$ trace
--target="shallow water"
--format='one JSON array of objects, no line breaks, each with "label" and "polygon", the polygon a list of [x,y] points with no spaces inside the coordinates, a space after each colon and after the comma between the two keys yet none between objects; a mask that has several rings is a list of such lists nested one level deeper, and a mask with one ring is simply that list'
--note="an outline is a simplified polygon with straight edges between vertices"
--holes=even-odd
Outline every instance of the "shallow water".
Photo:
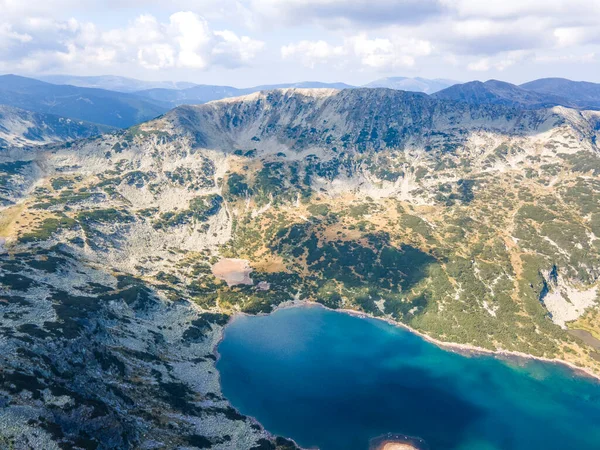
[{"label": "shallow water", "polygon": [[256,417],[271,433],[295,439],[302,447],[318,447],[324,450],[366,450],[371,438],[390,432],[424,438],[431,450],[567,449],[600,450],[600,382],[578,375],[562,365],[527,360],[505,361],[489,356],[465,356],[444,350],[405,330],[374,319],[364,319],[318,307],[300,307],[279,310],[269,316],[239,316],[227,328],[218,349],[221,356],[218,363],[224,395],[244,414]]}]

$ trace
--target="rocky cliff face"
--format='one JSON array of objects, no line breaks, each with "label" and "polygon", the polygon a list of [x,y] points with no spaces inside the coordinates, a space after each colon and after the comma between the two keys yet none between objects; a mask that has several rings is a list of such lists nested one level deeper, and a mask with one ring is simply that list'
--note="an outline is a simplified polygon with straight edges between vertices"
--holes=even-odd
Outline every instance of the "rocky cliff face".
[{"label": "rocky cliff face", "polygon": [[[310,148],[370,150],[399,149],[421,147],[430,150],[442,150],[450,145],[464,142],[472,130],[486,130],[513,135],[525,135],[545,131],[570,118],[557,110],[524,111],[501,106],[479,105],[435,100],[423,94],[383,89],[325,90],[302,90],[292,89],[253,94],[239,99],[225,100],[204,105],[179,107],[147,126],[173,134],[183,133],[195,139],[198,146],[209,146],[257,147],[264,152],[269,150],[264,140],[281,144],[284,150]],[[582,116],[576,120],[581,124],[587,120]]]},{"label": "rocky cliff face", "polygon": [[[589,326],[597,308],[595,295],[600,269],[600,168],[597,144],[600,114],[563,108],[527,110],[435,100],[424,95],[383,89],[327,90],[289,90],[272,91],[198,106],[183,106],[138,127],[64,145],[50,145],[35,151],[18,149],[0,154],[1,238],[0,284],[2,379],[0,400],[9,412],[0,419],[0,437],[18,448],[97,445],[101,448],[294,448],[292,443],[268,436],[259,425],[233,411],[219,391],[214,346],[229,315],[237,311],[266,312],[288,299],[313,300],[334,308],[351,308],[400,321],[439,339],[564,359],[599,373],[597,350],[571,337],[563,327]],[[253,273],[240,286],[217,279],[210,268],[223,257],[248,261]],[[560,283],[549,283],[551,272]],[[586,301],[569,304],[570,297]]]}]

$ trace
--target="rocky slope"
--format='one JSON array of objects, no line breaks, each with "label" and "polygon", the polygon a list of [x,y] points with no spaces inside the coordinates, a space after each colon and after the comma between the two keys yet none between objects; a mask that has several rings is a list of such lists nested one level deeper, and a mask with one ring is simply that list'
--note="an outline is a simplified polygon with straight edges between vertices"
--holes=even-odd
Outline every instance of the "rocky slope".
[{"label": "rocky slope", "polygon": [[36,113],[0,104],[0,148],[18,147],[70,141],[97,135],[110,131],[111,127],[89,123],[48,114]]},{"label": "rocky slope", "polygon": [[[350,308],[399,321],[438,339],[565,360],[600,375],[599,350],[569,333],[574,327],[594,335],[600,262],[600,162],[597,143],[600,113],[558,107],[535,110],[437,100],[422,94],[381,89],[329,90],[284,89],[177,109],[141,126],[74,143],[0,154],[1,235],[0,288],[0,356],[0,402],[8,413],[0,417],[0,438],[17,448],[176,448],[255,449],[294,448],[292,443],[267,435],[259,425],[233,411],[219,391],[214,347],[230,314],[263,312],[292,299],[317,301],[334,308]],[[213,267],[221,258],[235,258],[244,271],[241,278],[213,275]]]}]

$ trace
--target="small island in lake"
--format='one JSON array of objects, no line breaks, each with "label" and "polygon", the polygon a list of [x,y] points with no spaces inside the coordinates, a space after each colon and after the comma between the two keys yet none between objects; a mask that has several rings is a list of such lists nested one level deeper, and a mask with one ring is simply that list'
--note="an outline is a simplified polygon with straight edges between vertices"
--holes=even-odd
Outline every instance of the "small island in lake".
[{"label": "small island in lake", "polygon": [[395,434],[389,433],[370,440],[369,450],[428,450],[429,448],[424,440],[420,438],[407,436],[400,434]]}]

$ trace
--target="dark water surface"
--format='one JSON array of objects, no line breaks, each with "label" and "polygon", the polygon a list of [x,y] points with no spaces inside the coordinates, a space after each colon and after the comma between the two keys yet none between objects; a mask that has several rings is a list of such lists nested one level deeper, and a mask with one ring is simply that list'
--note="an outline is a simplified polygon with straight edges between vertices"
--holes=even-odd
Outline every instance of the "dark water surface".
[{"label": "dark water surface", "polygon": [[424,438],[431,450],[554,449],[600,450],[600,383],[588,378],[577,376],[565,366],[535,361],[506,362],[490,356],[465,356],[444,350],[409,332],[377,320],[360,318],[318,307],[300,307],[280,310],[268,316],[238,317],[225,329],[225,336],[218,349],[221,357],[218,363],[224,395],[244,414],[256,417],[270,432],[294,439],[303,447],[318,447],[324,450],[366,450],[370,439],[389,432]]}]

